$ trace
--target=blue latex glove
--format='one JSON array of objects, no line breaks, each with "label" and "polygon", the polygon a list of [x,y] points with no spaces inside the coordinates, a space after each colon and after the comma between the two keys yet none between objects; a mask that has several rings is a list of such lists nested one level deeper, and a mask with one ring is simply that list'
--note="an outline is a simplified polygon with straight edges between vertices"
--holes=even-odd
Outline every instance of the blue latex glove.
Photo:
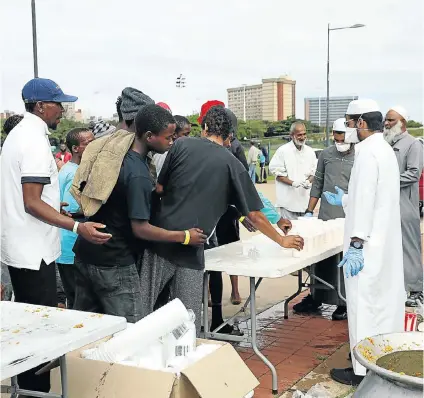
[{"label": "blue latex glove", "polygon": [[313,217],[313,213],[306,213],[305,212],[304,217]]},{"label": "blue latex glove", "polygon": [[281,219],[281,215],[279,213],[272,204],[262,193],[258,191],[259,196],[262,202],[264,207],[260,210],[266,217],[271,224],[277,224],[280,219]]},{"label": "blue latex glove", "polygon": [[344,195],[344,191],[338,187],[336,186],[335,185],[335,189],[337,193],[332,193],[328,191],[326,191],[323,193],[327,201],[330,205],[338,206],[342,206],[342,198]]},{"label": "blue latex glove", "polygon": [[344,267],[345,274],[347,278],[350,276],[355,276],[362,270],[364,266],[363,249],[357,249],[353,247],[349,247],[348,251],[345,254],[342,260],[338,265],[338,267]]}]

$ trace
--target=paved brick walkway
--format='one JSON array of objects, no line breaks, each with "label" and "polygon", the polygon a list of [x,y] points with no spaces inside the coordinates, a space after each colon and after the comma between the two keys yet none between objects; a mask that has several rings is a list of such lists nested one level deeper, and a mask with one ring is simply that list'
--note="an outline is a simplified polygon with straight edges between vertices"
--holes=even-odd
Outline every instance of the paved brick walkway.
[{"label": "paved brick walkway", "polygon": [[[307,316],[292,314],[292,306],[303,298],[307,294],[306,292],[291,302],[289,319],[283,319],[282,303],[260,314],[258,322],[260,329],[258,333],[259,346],[262,352],[276,367],[278,376],[278,393],[281,395],[303,377],[319,365],[339,348],[348,341],[347,321],[331,321],[330,317],[334,307],[324,310],[321,315]],[[255,398],[266,398],[275,397],[271,390],[271,374],[268,368],[254,353],[252,349],[247,347],[247,344],[241,343],[235,348],[253,373],[259,379],[260,384],[255,391]]]}]

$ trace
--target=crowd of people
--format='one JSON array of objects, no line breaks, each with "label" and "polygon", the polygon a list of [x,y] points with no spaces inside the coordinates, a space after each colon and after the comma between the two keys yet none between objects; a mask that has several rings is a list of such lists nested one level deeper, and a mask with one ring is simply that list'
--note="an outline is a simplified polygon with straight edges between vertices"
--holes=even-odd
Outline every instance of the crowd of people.
[{"label": "crowd of people", "polygon": [[[210,101],[203,105],[199,121],[202,127],[202,138],[187,137],[190,127],[184,117],[174,117],[164,104],[157,105],[149,96],[134,88],[126,87],[117,102],[117,109],[120,119],[115,129],[103,124],[72,130],[66,136],[66,144],[55,158],[52,154],[48,137],[51,130],[55,130],[63,114],[62,102],[76,102],[77,97],[64,94],[56,83],[48,79],[37,78],[27,82],[22,91],[26,113],[16,125],[8,131],[1,155],[2,181],[1,203],[2,209],[2,268],[8,267],[15,301],[50,306],[58,306],[56,263],[62,284],[67,308],[123,316],[130,322],[136,322],[172,298],[178,298],[195,313],[197,334],[200,328],[205,246],[213,247],[225,238],[217,232],[219,219],[234,208],[238,220],[251,229],[257,229],[283,247],[302,250],[304,240],[298,236],[285,236],[291,227],[290,221],[282,219],[268,201],[264,204],[249,176],[247,169],[228,149],[237,148],[236,120],[230,111],[216,101]],[[35,376],[36,368],[18,376],[19,385],[25,389],[47,392],[50,388],[49,373]],[[222,278],[214,274],[211,281],[213,323],[222,323]],[[278,233],[267,218],[279,226],[283,234]]]},{"label": "crowd of people", "polygon": [[[16,302],[62,307],[126,317],[129,322],[136,322],[176,297],[195,313],[196,331],[200,333],[205,250],[240,240],[239,223],[250,231],[258,230],[282,247],[303,250],[303,237],[287,234],[295,218],[312,216],[320,199],[319,218],[325,221],[346,216],[345,250],[343,260],[337,255],[314,265],[311,272],[335,286],[338,266],[344,265],[347,305],[337,295],[314,284],[310,295],[293,308],[299,313],[315,311],[324,303],[337,305],[333,320],[349,319],[351,348],[363,338],[387,331],[400,331],[403,325],[404,291],[409,292],[408,305],[414,305],[422,298],[422,273],[418,200],[418,182],[422,169],[422,146],[406,130],[406,111],[396,106],[387,112],[383,135],[383,117],[374,101],[358,100],[351,103],[344,119],[336,120],[333,126],[334,145],[322,151],[317,162],[314,150],[306,144],[306,127],[301,121],[293,123],[290,130],[292,140],[278,149],[270,161],[268,151],[252,142],[247,157],[237,137],[237,118],[222,102],[213,100],[202,105],[198,121],[202,137],[190,137],[192,125],[186,117],[173,114],[168,104],[155,101],[141,91],[131,87],[124,88],[116,103],[119,120],[117,127],[102,121],[93,125],[69,131],[56,156],[52,155],[48,136],[57,126],[63,114],[62,102],[75,102],[77,97],[64,94],[56,82],[39,78],[27,82],[22,91],[26,114],[9,118],[3,128],[7,135],[1,155],[1,226],[2,298],[10,298],[11,292],[6,281],[8,269]],[[209,281],[212,330],[223,323],[222,308],[223,283],[221,273],[211,271]],[[24,389],[48,392],[50,387],[49,373],[35,376],[36,368],[18,376],[19,385]],[[276,176],[276,205],[255,189],[255,182],[267,182],[265,166],[269,161],[269,172]],[[335,369],[331,375],[340,382],[357,383],[365,373],[363,368],[353,360],[354,369]],[[231,277],[233,305],[241,302],[237,277]],[[239,335],[241,331],[227,324],[220,332]],[[255,180],[258,163],[261,177]]]}]

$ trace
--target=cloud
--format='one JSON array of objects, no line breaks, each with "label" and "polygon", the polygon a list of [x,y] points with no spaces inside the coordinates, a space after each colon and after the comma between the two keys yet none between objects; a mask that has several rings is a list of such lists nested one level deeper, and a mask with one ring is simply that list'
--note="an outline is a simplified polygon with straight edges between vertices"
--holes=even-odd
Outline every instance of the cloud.
[{"label": "cloud", "polygon": [[[266,77],[276,77],[287,73],[297,81],[297,117],[303,117],[303,98],[310,96],[325,96],[326,79],[327,23],[334,27],[347,26],[357,23],[367,24],[365,28],[331,31],[330,95],[357,95],[376,99],[383,110],[395,103],[404,104],[413,119],[422,120],[423,98],[422,68],[423,64],[422,0],[357,0],[353,3],[341,0],[284,2],[272,0],[216,0],[212,3],[191,0],[151,2],[147,3],[134,0],[75,0],[68,2],[53,0],[38,0],[37,5],[37,18],[40,76],[55,79],[64,90],[80,97],[77,105],[96,115],[112,116],[116,98],[125,86],[134,86],[149,94],[155,100],[168,102],[174,112],[186,114],[199,109],[202,103],[210,98],[227,101],[226,88],[244,84],[256,84]],[[2,71],[0,109],[23,110],[19,90],[32,76],[31,12],[29,2],[18,0],[2,5],[2,33],[8,40],[1,41]],[[175,79],[181,72],[187,77],[187,86],[184,90],[175,88]]]}]

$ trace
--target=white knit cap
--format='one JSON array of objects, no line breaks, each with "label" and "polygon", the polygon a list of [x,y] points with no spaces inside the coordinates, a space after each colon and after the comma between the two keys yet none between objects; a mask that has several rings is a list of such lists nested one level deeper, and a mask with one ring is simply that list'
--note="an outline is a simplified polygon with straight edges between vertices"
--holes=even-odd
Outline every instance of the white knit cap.
[{"label": "white knit cap", "polygon": [[335,120],[333,124],[333,131],[340,132],[346,132],[346,128],[345,123],[346,119],[344,118],[340,118],[336,120]]},{"label": "white knit cap", "polygon": [[409,119],[407,112],[405,108],[399,105],[398,105],[390,108],[389,111],[392,110],[399,114],[405,121],[408,121]]},{"label": "white knit cap", "polygon": [[372,112],[376,112],[380,111],[380,109],[376,101],[369,99],[357,99],[359,100],[354,100],[350,102],[348,108],[346,112],[346,115],[360,115]]}]

